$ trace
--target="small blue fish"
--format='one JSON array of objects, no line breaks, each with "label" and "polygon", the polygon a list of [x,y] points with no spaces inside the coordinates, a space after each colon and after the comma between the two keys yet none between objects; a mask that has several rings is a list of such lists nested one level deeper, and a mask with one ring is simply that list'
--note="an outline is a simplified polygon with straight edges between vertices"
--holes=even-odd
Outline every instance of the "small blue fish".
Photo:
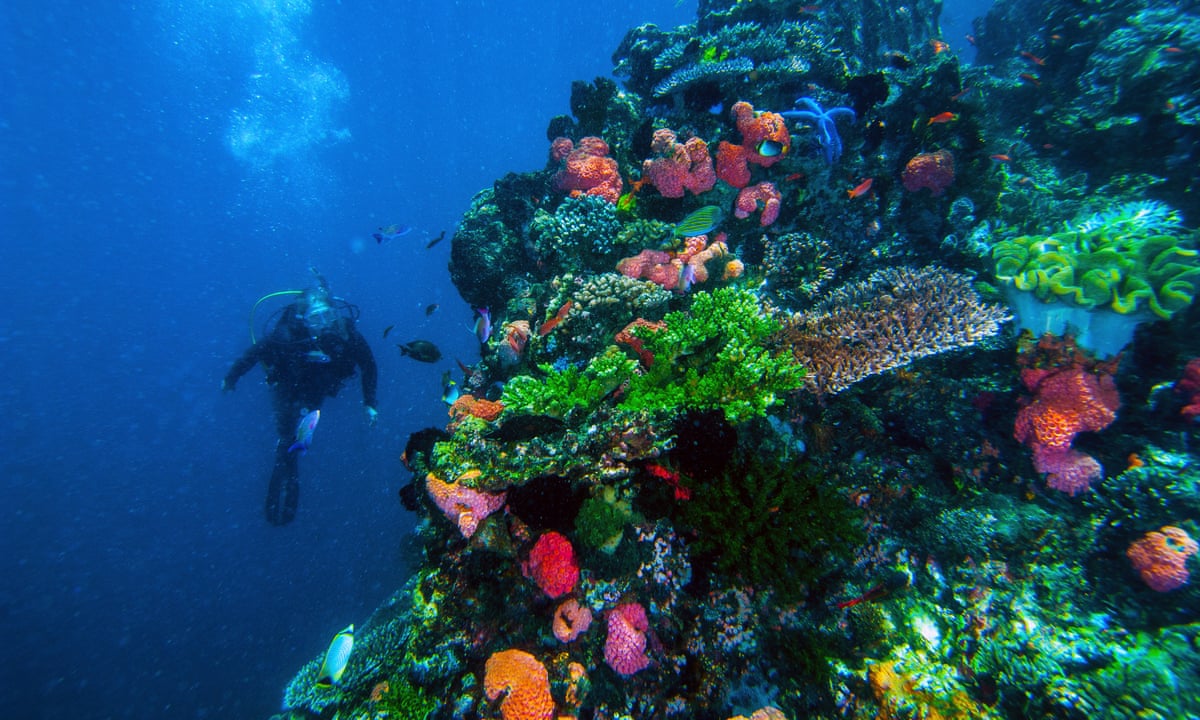
[{"label": "small blue fish", "polygon": [[311,444],[314,432],[320,417],[320,410],[314,410],[303,417],[300,421],[296,429],[295,436],[295,442],[289,447],[288,453],[299,450],[301,455],[305,455]]},{"label": "small blue fish", "polygon": [[709,205],[696,210],[677,224],[673,231],[674,237],[694,237],[708,233],[719,226],[724,217],[724,212],[719,206]]},{"label": "small blue fish", "polygon": [[392,241],[400,238],[408,234],[412,231],[412,227],[403,225],[395,224],[379,228],[378,232],[371,234],[378,244],[382,244],[385,241]]},{"label": "small blue fish", "polygon": [[329,688],[335,685],[339,684],[347,666],[354,644],[354,625],[352,624],[335,635],[328,648],[317,675],[316,686],[323,688]]},{"label": "small blue fish", "polygon": [[489,308],[476,308],[476,316],[473,331],[478,340],[482,344],[486,344],[490,337],[492,330]]},{"label": "small blue fish", "polygon": [[449,371],[445,371],[442,377],[442,384],[443,390],[442,397],[442,401],[448,405],[453,405],[462,395],[457,383],[453,380]]}]

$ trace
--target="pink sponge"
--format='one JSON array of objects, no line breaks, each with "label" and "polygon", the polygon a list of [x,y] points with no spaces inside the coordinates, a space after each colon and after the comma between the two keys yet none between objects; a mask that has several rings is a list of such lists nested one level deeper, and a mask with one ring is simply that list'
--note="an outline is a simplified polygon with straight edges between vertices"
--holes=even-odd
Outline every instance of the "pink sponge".
[{"label": "pink sponge", "polygon": [[625,603],[609,612],[607,622],[607,637],[604,651],[606,663],[615,671],[624,677],[634,674],[649,666],[649,659],[645,653],[647,641],[645,634],[649,626],[644,608],[639,603]]}]

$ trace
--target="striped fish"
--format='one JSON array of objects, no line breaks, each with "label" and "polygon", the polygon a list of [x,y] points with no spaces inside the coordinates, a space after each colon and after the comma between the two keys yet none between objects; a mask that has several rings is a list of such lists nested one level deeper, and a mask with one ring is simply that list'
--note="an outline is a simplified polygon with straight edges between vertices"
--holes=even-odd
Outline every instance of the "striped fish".
[{"label": "striped fish", "polygon": [[316,685],[323,688],[328,688],[339,683],[345,671],[354,643],[354,625],[352,624],[334,636],[326,653],[317,676]]},{"label": "striped fish", "polygon": [[693,237],[706,234],[716,228],[724,218],[724,212],[719,206],[709,205],[696,210],[677,224],[672,232],[675,237]]}]

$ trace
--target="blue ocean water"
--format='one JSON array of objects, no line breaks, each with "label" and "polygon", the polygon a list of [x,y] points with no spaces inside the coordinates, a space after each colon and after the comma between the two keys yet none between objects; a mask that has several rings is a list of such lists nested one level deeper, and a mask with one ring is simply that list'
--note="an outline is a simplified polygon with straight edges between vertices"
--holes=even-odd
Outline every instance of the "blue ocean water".
[{"label": "blue ocean water", "polygon": [[[611,0],[602,13],[589,4],[550,2],[344,3],[295,0],[116,3],[90,8],[61,0],[14,0],[0,5],[0,236],[1,346],[9,380],[0,391],[2,415],[0,621],[6,660],[0,691],[4,718],[160,718],[265,717],[277,709],[287,679],[349,622],[360,622],[403,580],[413,519],[395,499],[401,478],[398,456],[410,431],[446,421],[438,378],[458,358],[475,359],[470,310],[458,299],[446,273],[449,240],[426,250],[426,243],[455,224],[473,194],[506,172],[539,169],[547,158],[546,122],[567,111],[571,81],[609,74],[611,54],[628,28],[648,21],[671,27],[694,19],[695,2]],[[325,407],[312,451],[303,459],[300,517],[284,529],[267,525],[261,511],[274,440],[267,390],[257,369],[229,396],[218,390],[227,366],[248,345],[247,312],[260,295],[307,284],[310,265],[321,270],[337,293],[362,307],[361,327],[380,361],[380,424],[369,430],[353,383]],[[401,358],[393,343],[415,338],[434,340],[446,357],[432,366]],[[378,246],[369,233],[394,222],[414,227],[414,233]]]}]

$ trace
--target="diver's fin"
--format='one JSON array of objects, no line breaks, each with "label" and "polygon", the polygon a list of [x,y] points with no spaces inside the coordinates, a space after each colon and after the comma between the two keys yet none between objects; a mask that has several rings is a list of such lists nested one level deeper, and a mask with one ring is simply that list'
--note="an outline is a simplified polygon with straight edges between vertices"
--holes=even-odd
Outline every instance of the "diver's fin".
[{"label": "diver's fin", "polygon": [[266,519],[272,524],[279,526],[288,524],[294,519],[298,505],[299,485],[297,456],[288,452],[282,453],[277,452],[275,462],[269,482],[265,508]]}]

